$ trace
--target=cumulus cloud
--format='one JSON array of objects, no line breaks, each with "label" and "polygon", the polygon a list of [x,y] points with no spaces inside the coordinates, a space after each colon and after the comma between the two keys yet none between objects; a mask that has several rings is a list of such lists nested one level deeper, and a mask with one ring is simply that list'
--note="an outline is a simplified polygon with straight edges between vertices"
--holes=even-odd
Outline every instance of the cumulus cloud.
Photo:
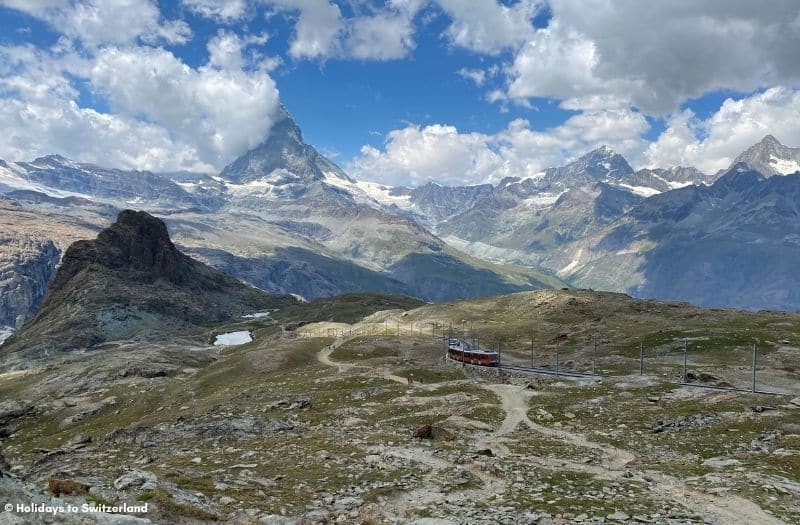
[{"label": "cumulus cloud", "polygon": [[406,184],[417,185],[432,181],[444,184],[474,184],[498,181],[507,176],[529,177],[548,167],[560,165],[590,150],[605,144],[630,157],[640,156],[644,146],[641,136],[649,127],[641,113],[625,110],[585,112],[570,118],[560,126],[544,131],[533,130],[528,120],[515,119],[503,130],[495,134],[463,133],[451,125],[410,126],[388,133],[383,149],[365,145],[347,167],[355,177],[387,184]]},{"label": "cumulus cloud", "polygon": [[242,18],[247,11],[248,4],[246,0],[182,0],[183,5],[192,11],[202,16],[225,23],[229,23]]},{"label": "cumulus cloud", "polygon": [[80,0],[71,2],[52,0],[35,1],[17,0],[0,0],[1,5],[22,11],[47,22],[62,34],[80,41],[91,48],[105,44],[127,44],[139,39],[152,43],[162,40],[171,43],[183,43],[191,37],[191,30],[185,22],[178,20],[163,20],[156,4],[150,0]]},{"label": "cumulus cloud", "polygon": [[86,62],[67,47],[59,47],[56,55],[28,46],[0,47],[0,116],[8,131],[0,136],[0,156],[10,160],[28,160],[37,156],[58,153],[84,161],[117,167],[173,170],[184,169],[208,171],[214,168],[199,160],[198,152],[193,145],[173,139],[165,128],[122,116],[98,112],[93,109],[79,107],[76,101],[79,93],[64,71],[81,72],[86,66]]},{"label": "cumulus cloud", "polygon": [[451,17],[451,22],[444,34],[454,45],[482,53],[495,54],[509,47],[515,47],[528,39],[533,33],[532,19],[540,8],[540,1],[520,0],[510,6],[504,5],[494,0],[436,0],[436,3]]},{"label": "cumulus cloud", "polygon": [[582,107],[582,103],[603,100],[623,100],[651,114],[665,114],[674,111],[683,101],[720,88],[749,92],[759,87],[774,85],[790,85],[800,80],[800,56],[795,51],[800,45],[800,5],[790,0],[771,2],[768,7],[758,3],[715,0],[700,2],[681,0],[674,2],[643,2],[636,0],[550,0],[553,17],[548,28],[538,30],[521,46],[507,72],[509,76],[508,95],[515,98],[550,97],[565,100],[570,107]]},{"label": "cumulus cloud", "polygon": [[345,18],[336,4],[327,0],[265,0],[267,4],[281,11],[295,14],[297,17],[294,28],[294,35],[289,45],[289,54],[296,59],[354,58],[368,60],[388,60],[404,58],[415,48],[413,37],[414,31],[413,20],[416,13],[422,6],[422,2],[415,0],[394,0],[389,2],[385,8],[369,14]]},{"label": "cumulus cloud", "polygon": [[343,29],[343,19],[338,6],[325,0],[274,0],[271,4],[280,10],[297,13],[297,18],[294,29],[295,33],[289,47],[289,54],[295,58],[323,58],[337,55],[338,38]]},{"label": "cumulus cloud", "polygon": [[486,74],[483,70],[477,69],[462,68],[457,71],[458,75],[468,80],[472,81],[475,85],[479,87],[483,85],[486,79]]},{"label": "cumulus cloud", "polygon": [[387,60],[404,58],[415,48],[413,37],[414,30],[412,22],[413,13],[406,11],[396,11],[388,13],[381,13],[369,16],[360,16],[349,21],[347,25],[346,36],[343,43],[344,54],[353,58],[364,59]]},{"label": "cumulus cloud", "polygon": [[257,145],[269,130],[278,101],[278,91],[272,79],[263,71],[247,72],[240,69],[242,60],[234,36],[222,34],[208,45],[215,51],[209,64],[197,69],[190,68],[168,51],[158,48],[106,48],[99,53],[89,75],[89,80],[96,91],[103,94],[115,112],[133,117],[140,115],[163,126],[183,140],[196,145],[203,161],[219,167],[233,156]]},{"label": "cumulus cloud", "polygon": [[800,90],[783,87],[776,87],[739,99],[728,98],[717,112],[702,120],[689,110],[681,110],[668,116],[666,129],[651,143],[642,138],[650,128],[642,113],[623,108],[586,110],[571,117],[561,125],[544,131],[534,130],[526,119],[515,119],[497,134],[463,133],[451,125],[412,126],[392,131],[387,136],[383,149],[365,145],[347,167],[358,178],[389,184],[419,185],[431,181],[447,184],[473,184],[498,181],[507,176],[532,176],[546,167],[559,166],[605,143],[624,156],[635,168],[652,167],[693,166],[710,175],[728,167],[740,153],[770,134],[789,146],[800,146]]},{"label": "cumulus cloud", "polygon": [[[161,170],[188,169],[206,171],[218,170],[238,155],[262,141],[271,127],[279,102],[278,90],[265,68],[266,61],[243,56],[243,48],[254,42],[263,42],[264,36],[242,38],[230,32],[220,32],[208,42],[209,60],[205,65],[195,68],[189,66],[165,49],[146,45],[106,46],[91,52],[77,51],[65,37],[49,49],[38,49],[31,45],[0,47],[0,112],[10,131],[0,141],[0,156],[12,160],[25,160],[34,155],[58,153],[81,160],[119,167]],[[106,113],[78,104],[85,92],[106,101],[111,110]]]},{"label": "cumulus cloud", "polygon": [[800,127],[796,126],[800,119],[800,91],[782,87],[776,87],[739,100],[729,99],[724,102],[719,110],[705,120],[698,119],[690,110],[678,112],[668,119],[667,128],[645,151],[647,163],[652,166],[693,165],[709,174],[728,167],[739,153],[758,142],[767,134],[772,134],[785,144],[792,146],[800,145]]}]

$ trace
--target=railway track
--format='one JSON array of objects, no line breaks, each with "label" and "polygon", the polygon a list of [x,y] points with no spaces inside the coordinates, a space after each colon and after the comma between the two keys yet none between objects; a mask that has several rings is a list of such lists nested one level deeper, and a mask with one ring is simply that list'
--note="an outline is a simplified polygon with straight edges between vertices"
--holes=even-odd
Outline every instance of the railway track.
[{"label": "railway track", "polygon": [[514,365],[502,364],[498,367],[491,366],[485,366],[477,364],[466,363],[446,357],[446,360],[451,363],[489,369],[496,369],[522,373],[526,373],[534,375],[542,375],[558,377],[563,377],[581,379],[599,379],[601,376],[594,374],[577,372],[565,370],[556,370],[548,368],[528,367]]},{"label": "railway track", "polygon": [[588,379],[596,379],[601,377],[599,375],[588,373],[583,373],[565,370],[556,370],[547,368],[531,367],[518,366],[514,365],[502,364],[499,367],[500,370],[505,370],[524,373],[528,373],[536,375],[544,375],[560,377],[566,377]]}]

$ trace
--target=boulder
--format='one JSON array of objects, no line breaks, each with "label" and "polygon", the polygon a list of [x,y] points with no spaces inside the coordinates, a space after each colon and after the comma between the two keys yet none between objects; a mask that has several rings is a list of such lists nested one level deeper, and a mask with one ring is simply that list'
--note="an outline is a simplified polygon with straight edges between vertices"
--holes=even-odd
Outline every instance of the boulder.
[{"label": "boulder", "polygon": [[451,441],[455,439],[453,432],[439,425],[430,424],[426,424],[417,429],[414,434],[414,438],[419,439],[433,439],[443,441]]},{"label": "boulder", "polygon": [[50,479],[48,483],[48,489],[50,493],[57,497],[64,495],[80,495],[88,493],[90,487],[84,483],[69,479]]},{"label": "boulder", "polygon": [[0,438],[7,437],[16,432],[17,426],[17,422],[24,417],[33,412],[33,405],[15,400],[5,400],[0,403]]},{"label": "boulder", "polygon": [[426,424],[416,429],[413,437],[416,439],[433,439],[433,429],[431,424]]},{"label": "boulder", "polygon": [[113,484],[116,490],[124,490],[128,488],[137,488],[144,491],[152,491],[156,489],[157,485],[157,477],[153,474],[146,471],[133,470],[124,474],[115,480]]}]

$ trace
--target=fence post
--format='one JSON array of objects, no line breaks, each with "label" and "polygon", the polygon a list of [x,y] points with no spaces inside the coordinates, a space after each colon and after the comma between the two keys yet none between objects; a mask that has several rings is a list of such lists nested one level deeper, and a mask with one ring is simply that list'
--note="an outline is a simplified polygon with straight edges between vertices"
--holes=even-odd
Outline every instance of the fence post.
[{"label": "fence post", "polygon": [[753,345],[753,365],[752,363],[753,371],[753,375],[752,390],[755,394],[756,390],[756,376],[757,354],[757,347],[755,343]]},{"label": "fence post", "polygon": [[596,370],[597,348],[597,341],[596,336],[593,336],[593,353],[592,370],[592,374],[596,376]]}]

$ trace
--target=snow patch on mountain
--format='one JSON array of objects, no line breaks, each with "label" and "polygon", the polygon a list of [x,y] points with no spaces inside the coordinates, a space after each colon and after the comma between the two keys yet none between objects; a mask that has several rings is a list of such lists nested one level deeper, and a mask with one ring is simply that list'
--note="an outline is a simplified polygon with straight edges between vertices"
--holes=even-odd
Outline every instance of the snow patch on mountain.
[{"label": "snow patch on mountain", "polygon": [[572,261],[568,264],[560,269],[557,273],[558,276],[564,276],[568,275],[581,264],[581,257],[583,253],[583,249],[581,247],[574,256]]},{"label": "snow patch on mountain", "polygon": [[402,209],[410,209],[412,206],[410,194],[399,194],[395,188],[382,185],[373,182],[361,181],[357,181],[356,186],[370,196],[374,200],[385,205],[396,205]]},{"label": "snow patch on mountain", "polygon": [[629,191],[637,195],[645,197],[649,197],[661,193],[659,190],[652,188],[644,186],[637,186],[621,183],[616,184],[616,186]]},{"label": "snow patch on mountain", "polygon": [[2,345],[5,341],[7,339],[13,334],[15,330],[13,328],[9,327],[0,327],[0,345]]},{"label": "snow patch on mountain", "polygon": [[58,198],[73,197],[77,197],[89,199],[94,198],[86,194],[57,189],[31,181],[26,178],[26,171],[12,162],[4,166],[0,163],[0,191],[26,190],[39,192],[49,196]]},{"label": "snow patch on mountain", "polygon": [[564,192],[554,194],[548,193],[544,193],[538,194],[532,197],[527,198],[521,201],[522,205],[529,208],[537,208],[546,206],[550,206],[554,204]]},{"label": "snow patch on mountain", "polygon": [[800,170],[800,162],[794,160],[788,159],[784,159],[773,156],[770,157],[769,165],[777,172],[781,174],[786,175],[792,174]]}]

